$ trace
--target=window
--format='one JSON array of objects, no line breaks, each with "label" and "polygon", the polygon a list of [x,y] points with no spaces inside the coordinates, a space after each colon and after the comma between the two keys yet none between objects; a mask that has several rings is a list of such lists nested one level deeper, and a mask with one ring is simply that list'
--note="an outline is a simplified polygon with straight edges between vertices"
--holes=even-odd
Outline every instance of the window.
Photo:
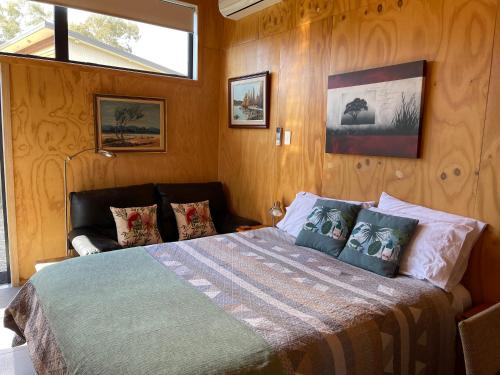
[{"label": "window", "polygon": [[[127,21],[120,18],[72,9],[68,9],[68,23],[69,31],[68,35],[69,57],[70,61],[79,61],[155,72],[185,76],[188,76],[189,42],[189,33],[163,27],[132,21]],[[158,45],[164,45],[163,49]]]},{"label": "window", "polygon": [[0,52],[54,58],[55,54],[54,29],[54,7],[49,5],[31,1],[19,0],[0,0]]},{"label": "window", "polygon": [[0,0],[0,53],[34,56],[72,62],[76,62],[170,75],[193,78],[194,54],[194,33],[103,14],[91,11],[63,7],[25,0]]}]

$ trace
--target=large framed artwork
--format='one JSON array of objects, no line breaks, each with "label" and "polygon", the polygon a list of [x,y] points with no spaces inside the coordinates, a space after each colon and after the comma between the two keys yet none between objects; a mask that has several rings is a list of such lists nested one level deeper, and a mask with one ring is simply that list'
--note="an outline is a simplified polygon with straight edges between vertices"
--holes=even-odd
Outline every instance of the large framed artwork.
[{"label": "large framed artwork", "polygon": [[426,61],[414,62],[362,71],[334,75],[329,77],[328,90],[326,145],[326,152],[328,153],[419,158],[420,140],[422,124],[423,101],[426,67]]},{"label": "large framed artwork", "polygon": [[269,111],[270,97],[269,93],[270,87],[270,72],[264,72],[256,74],[233,78],[229,79],[228,86],[228,101],[229,127],[234,128],[269,128]]},{"label": "large framed artwork", "polygon": [[95,94],[95,120],[96,148],[116,152],[166,152],[166,116],[167,104],[165,99],[157,98],[132,97]]}]

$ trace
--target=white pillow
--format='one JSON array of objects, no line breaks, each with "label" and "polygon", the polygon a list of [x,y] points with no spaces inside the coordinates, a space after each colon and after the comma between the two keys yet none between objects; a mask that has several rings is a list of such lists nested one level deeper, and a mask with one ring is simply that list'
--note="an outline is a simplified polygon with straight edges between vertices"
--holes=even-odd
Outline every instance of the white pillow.
[{"label": "white pillow", "polygon": [[393,197],[386,193],[382,193],[378,206],[379,209],[386,212],[419,220],[419,224],[413,237],[402,256],[400,267],[400,273],[420,279],[424,279],[445,290],[450,291],[459,284],[466,270],[471,251],[487,224],[477,220],[434,210],[402,201]]},{"label": "white pillow", "polygon": [[[277,225],[278,228],[295,237],[297,237],[301,230],[317,199],[322,199],[333,200],[335,199],[320,196],[306,192],[298,192],[293,202],[286,209],[286,213],[284,217]],[[359,204],[366,208],[373,207],[376,203],[374,202],[342,201],[354,204]]]},{"label": "white pillow", "polygon": [[79,235],[81,236],[76,236],[71,242],[72,245],[75,250],[79,255],[79,256],[83,256],[100,253],[100,250],[92,244],[88,237],[84,235]]}]

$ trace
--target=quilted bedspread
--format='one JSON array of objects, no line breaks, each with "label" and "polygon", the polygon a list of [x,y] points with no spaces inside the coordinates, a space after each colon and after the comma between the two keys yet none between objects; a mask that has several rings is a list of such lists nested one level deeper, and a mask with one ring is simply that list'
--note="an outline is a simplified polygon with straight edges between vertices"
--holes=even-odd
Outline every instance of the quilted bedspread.
[{"label": "quilted bedspread", "polygon": [[[425,282],[401,276],[389,279],[349,265],[316,251],[293,245],[288,237],[276,229],[266,228],[260,230],[119,251],[113,255],[142,251],[147,253],[162,269],[196,293],[199,309],[208,309],[211,313],[197,313],[200,339],[188,339],[192,354],[197,352],[197,344],[206,346],[207,336],[225,343],[224,334],[234,341],[235,350],[220,350],[221,345],[214,345],[212,350],[203,350],[203,361],[192,360],[196,354],[170,357],[153,345],[159,354],[148,358],[149,363],[144,363],[142,373],[148,373],[147,368],[163,369],[154,372],[169,374],[238,373],[261,373],[310,374],[453,374],[455,329],[451,296]],[[55,316],[63,316],[69,308],[76,325],[82,318],[74,312],[81,300],[78,295],[66,296],[70,301],[47,304],[47,291],[37,290],[37,282],[32,280],[27,283],[6,311],[5,324],[27,340],[29,350],[39,373],[89,373],[75,361],[75,353],[95,353],[87,348],[89,342],[95,343],[94,351],[100,350],[111,355],[117,351],[118,343],[108,338],[108,345],[102,346],[102,334],[89,328],[80,335],[76,330],[56,329]],[[171,338],[192,334],[186,327],[158,322],[158,330],[148,330],[147,338],[120,345],[126,353],[143,352],[153,343],[169,342],[164,351],[176,352],[176,347]],[[95,320],[101,326],[126,313],[127,303],[120,304],[120,296],[128,286],[115,283],[111,292],[102,303],[113,305],[113,313],[93,315],[93,309],[85,309],[85,322]],[[148,317],[148,308],[156,310],[154,316],[173,316],[176,288],[167,288],[157,285],[151,298],[166,298],[170,303],[156,303],[144,308],[144,319]],[[77,259],[51,267],[61,266],[57,273],[71,286],[83,277],[67,271],[67,267],[74,267],[83,260]],[[137,368],[137,356],[128,355],[117,373],[102,363],[100,374],[127,373],[127,368]],[[124,264],[108,277],[121,278],[123,273],[135,271],[133,263],[128,270]],[[99,254],[88,258],[97,263],[105,262],[109,254]],[[250,344],[244,348],[244,340],[238,340],[238,335],[247,335]],[[163,277],[155,277],[159,284],[169,283]],[[206,330],[214,320],[223,322]],[[218,363],[219,367],[205,367],[206,363]],[[147,297],[149,289],[143,285],[141,290]],[[100,275],[99,282],[106,282],[106,275]],[[182,315],[184,310],[177,308],[176,315]],[[123,325],[118,331],[131,328]],[[42,271],[35,277],[44,277]]]}]

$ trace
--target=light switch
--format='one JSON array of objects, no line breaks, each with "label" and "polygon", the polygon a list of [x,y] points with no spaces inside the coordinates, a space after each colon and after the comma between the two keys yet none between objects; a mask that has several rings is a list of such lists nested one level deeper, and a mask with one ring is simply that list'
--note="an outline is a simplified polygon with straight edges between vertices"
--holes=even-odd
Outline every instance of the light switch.
[{"label": "light switch", "polygon": [[286,145],[290,145],[291,143],[291,130],[285,130],[284,143]]},{"label": "light switch", "polygon": [[283,128],[279,127],[277,127],[276,130],[276,146],[281,146],[282,140],[282,132]]}]

